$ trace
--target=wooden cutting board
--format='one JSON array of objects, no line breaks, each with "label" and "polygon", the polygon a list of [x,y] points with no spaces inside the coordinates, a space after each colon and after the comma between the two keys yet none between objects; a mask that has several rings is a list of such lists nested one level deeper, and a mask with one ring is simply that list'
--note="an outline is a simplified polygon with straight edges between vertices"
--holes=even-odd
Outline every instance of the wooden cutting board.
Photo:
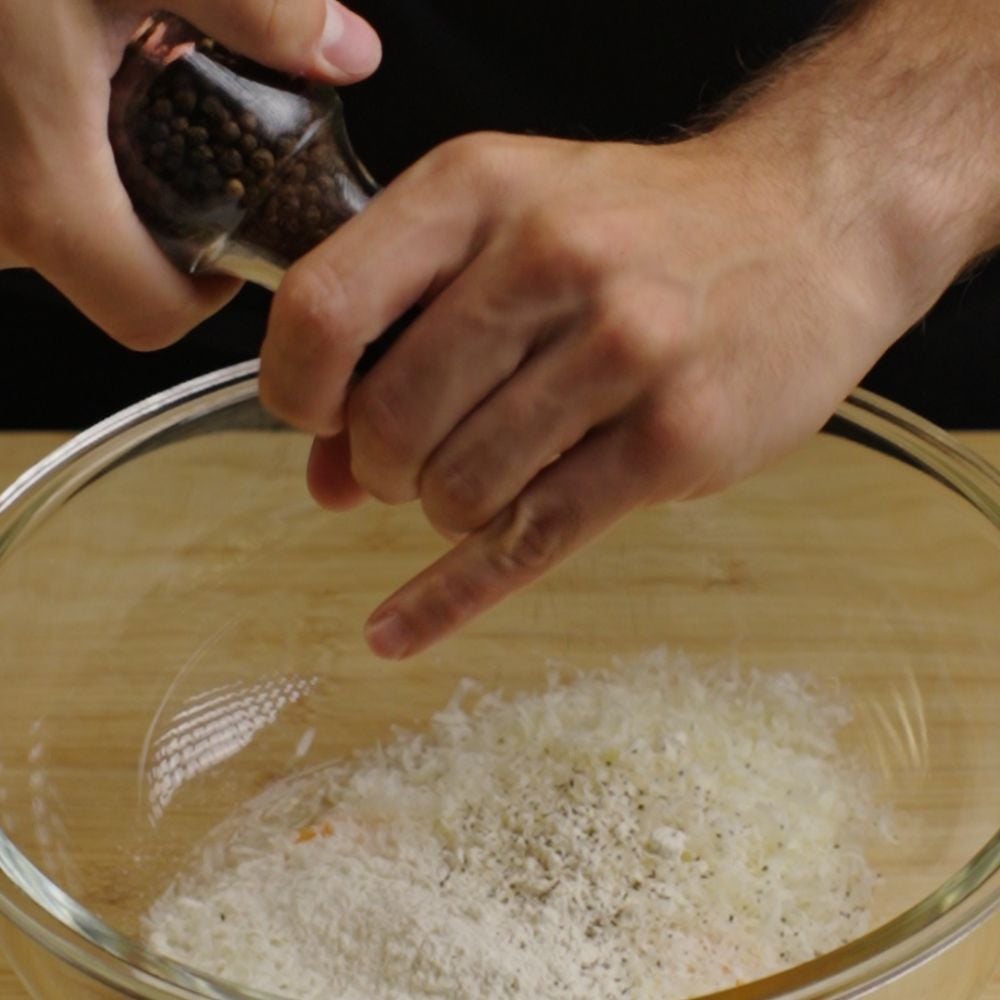
[{"label": "wooden cutting board", "polygon": [[[0,489],[7,485],[14,477],[65,439],[65,434],[29,432],[0,432]],[[1000,466],[1000,432],[980,432],[960,435],[964,441],[996,465]],[[10,970],[4,958],[0,954],[0,1000],[29,1000],[27,993]],[[1000,975],[997,975],[981,1000],[1000,1000]]]}]

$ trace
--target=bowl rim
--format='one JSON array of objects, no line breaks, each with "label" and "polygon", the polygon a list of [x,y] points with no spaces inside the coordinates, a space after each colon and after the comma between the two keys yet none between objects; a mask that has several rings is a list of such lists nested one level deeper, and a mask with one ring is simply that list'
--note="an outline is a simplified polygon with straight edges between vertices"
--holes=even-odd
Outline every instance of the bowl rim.
[{"label": "bowl rim", "polygon": [[[951,947],[1000,913],[1000,829],[978,853],[931,894],[894,919],[842,947],[773,976],[712,994],[702,1000],[844,1000],[864,994],[901,976]],[[161,956],[110,927],[60,889],[26,858],[4,831],[0,829],[0,914],[45,950],[92,979],[150,1000],[280,1000],[273,995],[228,983]],[[75,435],[24,472],[0,494],[0,521],[6,517],[10,525],[0,524],[0,558],[25,526],[41,517],[53,499],[54,483],[82,485],[143,443],[170,429],[256,397],[259,362],[253,359],[213,371],[146,398]],[[914,466],[961,496],[1000,530],[1000,471],[941,428],[872,392],[858,388],[839,406],[828,428],[844,424],[866,446]],[[73,474],[78,462],[87,468]]]}]

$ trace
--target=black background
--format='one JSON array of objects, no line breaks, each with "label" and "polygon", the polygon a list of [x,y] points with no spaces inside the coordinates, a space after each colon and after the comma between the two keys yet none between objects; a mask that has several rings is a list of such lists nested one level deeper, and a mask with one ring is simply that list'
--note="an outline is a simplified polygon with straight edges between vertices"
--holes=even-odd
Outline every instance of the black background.
[{"label": "black background", "polygon": [[[371,80],[343,91],[349,127],[357,152],[383,183],[434,145],[450,136],[485,128],[596,139],[660,139],[673,137],[739,84],[814,31],[831,14],[828,0],[797,0],[793,3],[741,0],[623,0],[617,5],[516,0],[364,0],[353,5],[378,27],[385,46],[384,64]],[[232,304],[175,346],[152,354],[136,354],[111,342],[36,275],[22,271],[0,272],[0,427],[79,428],[178,380],[256,355],[266,324],[268,295],[247,287]],[[948,428],[1000,427],[1000,263],[984,263],[949,291],[929,316],[892,349],[865,381],[868,386]]]}]

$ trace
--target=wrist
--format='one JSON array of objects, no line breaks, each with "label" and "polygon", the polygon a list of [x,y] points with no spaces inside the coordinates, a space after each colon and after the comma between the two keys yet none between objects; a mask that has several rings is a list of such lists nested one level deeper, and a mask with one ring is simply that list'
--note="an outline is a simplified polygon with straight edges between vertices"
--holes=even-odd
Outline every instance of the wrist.
[{"label": "wrist", "polygon": [[962,0],[944,10],[915,10],[911,3],[884,0],[775,74],[714,135],[787,177],[787,189],[816,238],[827,241],[833,259],[852,263],[899,332],[920,318],[964,267],[1000,243],[1000,13],[990,0]]}]

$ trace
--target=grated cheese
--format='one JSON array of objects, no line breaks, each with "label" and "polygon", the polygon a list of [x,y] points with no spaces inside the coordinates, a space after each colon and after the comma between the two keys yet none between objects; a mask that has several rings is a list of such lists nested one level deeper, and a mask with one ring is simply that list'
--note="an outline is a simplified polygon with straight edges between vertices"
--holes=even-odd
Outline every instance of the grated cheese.
[{"label": "grated cheese", "polygon": [[274,789],[207,844],[196,866],[178,878],[144,918],[146,940],[153,949],[223,978],[296,1000],[416,1000],[420,998],[567,998],[680,1000],[753,980],[836,947],[867,930],[875,876],[865,859],[864,844],[884,834],[885,821],[863,769],[839,751],[836,737],[851,715],[803,678],[723,667],[704,669],[659,650],[602,674],[550,681],[547,691],[505,699],[466,682],[425,734],[409,734]]}]

